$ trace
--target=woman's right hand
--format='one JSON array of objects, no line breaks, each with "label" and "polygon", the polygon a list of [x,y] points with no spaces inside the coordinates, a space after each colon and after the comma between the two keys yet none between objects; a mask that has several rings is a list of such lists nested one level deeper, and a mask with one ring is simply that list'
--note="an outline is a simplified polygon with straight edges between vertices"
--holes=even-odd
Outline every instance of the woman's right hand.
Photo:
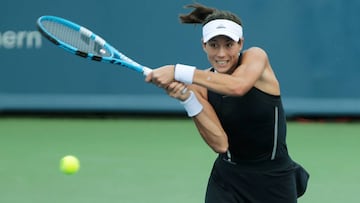
[{"label": "woman's right hand", "polygon": [[190,92],[187,88],[187,86],[183,83],[177,81],[173,81],[165,88],[168,95],[172,97],[181,101],[184,101],[189,98],[190,94]]}]

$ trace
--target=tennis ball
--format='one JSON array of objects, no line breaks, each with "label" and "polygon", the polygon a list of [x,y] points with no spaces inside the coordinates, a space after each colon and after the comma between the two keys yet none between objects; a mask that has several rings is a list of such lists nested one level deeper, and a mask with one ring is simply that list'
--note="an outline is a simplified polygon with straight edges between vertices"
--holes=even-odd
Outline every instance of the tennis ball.
[{"label": "tennis ball", "polygon": [[60,169],[63,173],[68,174],[72,174],[76,173],[79,169],[80,168],[80,164],[79,160],[75,156],[69,155],[65,156],[60,160]]}]

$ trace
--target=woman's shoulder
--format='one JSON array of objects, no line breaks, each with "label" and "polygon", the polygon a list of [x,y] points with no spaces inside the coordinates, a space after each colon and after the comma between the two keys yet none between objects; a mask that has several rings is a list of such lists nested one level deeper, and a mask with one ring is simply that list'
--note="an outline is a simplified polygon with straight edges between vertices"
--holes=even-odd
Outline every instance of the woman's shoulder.
[{"label": "woman's shoulder", "polygon": [[245,54],[247,53],[247,54],[251,53],[252,54],[262,54],[266,55],[266,51],[262,48],[260,47],[255,46],[248,48],[242,52]]},{"label": "woman's shoulder", "polygon": [[263,59],[267,60],[268,57],[266,52],[263,48],[254,46],[255,47],[251,47],[243,51],[242,54],[243,59],[248,57],[250,58],[255,57],[259,59],[259,58],[263,58]]}]

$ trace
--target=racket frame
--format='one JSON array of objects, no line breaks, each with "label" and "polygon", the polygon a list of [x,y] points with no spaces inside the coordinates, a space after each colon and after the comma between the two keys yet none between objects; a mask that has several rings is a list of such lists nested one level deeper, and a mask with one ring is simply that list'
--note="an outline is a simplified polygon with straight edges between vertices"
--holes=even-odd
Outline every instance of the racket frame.
[{"label": "racket frame", "polygon": [[[37,21],[37,27],[40,33],[51,42],[57,46],[69,52],[78,56],[96,61],[109,63],[119,65],[123,67],[128,68],[143,74],[147,75],[153,70],[145,66],[141,65],[128,57],[116,49],[108,43],[101,37],[97,35],[88,29],[75,23],[57,16],[40,16]],[[82,51],[75,47],[59,39],[47,30],[42,23],[44,21],[52,21],[61,24],[89,37],[92,40],[100,44],[106,51],[110,52],[110,56],[104,56],[96,55],[92,53],[89,53]]]}]

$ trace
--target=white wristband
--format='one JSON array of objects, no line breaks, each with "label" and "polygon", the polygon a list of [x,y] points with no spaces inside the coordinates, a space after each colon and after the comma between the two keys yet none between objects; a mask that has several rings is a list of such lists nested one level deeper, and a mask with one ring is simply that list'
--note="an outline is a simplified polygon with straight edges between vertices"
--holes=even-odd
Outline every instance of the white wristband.
[{"label": "white wristband", "polygon": [[184,101],[180,101],[180,102],[184,107],[189,117],[193,117],[200,113],[202,111],[203,107],[201,103],[200,103],[195,95],[192,91],[190,91],[190,95],[188,99]]},{"label": "white wristband", "polygon": [[181,64],[177,64],[175,65],[174,78],[176,80],[182,82],[186,84],[192,84],[193,80],[193,78],[196,67],[192,66],[185,65]]}]

